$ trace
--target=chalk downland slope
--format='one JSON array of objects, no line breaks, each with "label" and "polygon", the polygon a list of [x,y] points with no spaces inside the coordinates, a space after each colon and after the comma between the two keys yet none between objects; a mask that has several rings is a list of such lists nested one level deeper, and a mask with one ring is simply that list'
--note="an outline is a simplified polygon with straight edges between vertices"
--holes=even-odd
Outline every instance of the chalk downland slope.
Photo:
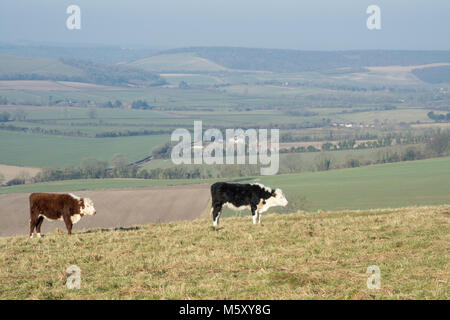
[{"label": "chalk downland slope", "polygon": [[[450,263],[448,256],[450,205],[431,207],[415,207],[379,210],[305,213],[263,215],[261,227],[252,225],[250,217],[223,218],[219,230],[213,229],[209,219],[134,227],[77,232],[70,238],[63,232],[52,233],[41,239],[18,237],[0,239],[0,299],[7,299],[194,299],[198,298],[215,299],[332,299],[450,299]],[[65,269],[74,264],[81,268],[81,290],[68,290],[65,285],[66,280]],[[371,290],[365,285],[369,276],[366,271],[369,265],[377,265],[381,270],[381,290]]]},{"label": "chalk downland slope", "polygon": [[2,77],[18,73],[27,74],[43,75],[56,74],[70,77],[73,76],[80,76],[84,73],[79,69],[63,63],[59,59],[36,58],[32,58],[0,54],[0,77]]},{"label": "chalk downland slope", "polygon": [[160,72],[213,72],[226,71],[226,68],[207,59],[200,57],[193,53],[177,53],[173,54],[164,54],[138,60],[128,64],[128,66],[142,69],[147,71]]}]

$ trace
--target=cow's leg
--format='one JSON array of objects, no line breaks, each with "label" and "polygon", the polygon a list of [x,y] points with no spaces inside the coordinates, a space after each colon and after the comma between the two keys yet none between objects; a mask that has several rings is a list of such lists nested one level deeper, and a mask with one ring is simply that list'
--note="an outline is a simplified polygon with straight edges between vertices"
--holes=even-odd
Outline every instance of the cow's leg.
[{"label": "cow's leg", "polygon": [[264,199],[263,201],[261,201],[257,206],[257,211],[256,209],[257,216],[257,220],[259,225],[261,222],[261,213],[263,212],[264,208],[264,204],[266,203]]},{"label": "cow's leg", "polygon": [[40,216],[38,219],[38,220],[36,224],[36,229],[37,237],[39,238],[41,237],[40,230],[42,223],[44,219],[44,217]]},{"label": "cow's leg", "polygon": [[220,214],[221,216],[222,205],[217,204],[213,206],[212,216],[213,218],[213,226],[218,226],[219,222]]},{"label": "cow's leg", "polygon": [[38,218],[31,217],[30,220],[30,238],[33,238],[34,229],[35,229],[37,222]]},{"label": "cow's leg", "polygon": [[258,210],[256,205],[251,205],[251,209],[252,215],[253,224],[256,224],[257,222]]},{"label": "cow's leg", "polygon": [[73,224],[71,220],[69,215],[64,215],[64,221],[66,225],[67,231],[68,229],[68,234],[70,235],[73,233],[71,232]]}]

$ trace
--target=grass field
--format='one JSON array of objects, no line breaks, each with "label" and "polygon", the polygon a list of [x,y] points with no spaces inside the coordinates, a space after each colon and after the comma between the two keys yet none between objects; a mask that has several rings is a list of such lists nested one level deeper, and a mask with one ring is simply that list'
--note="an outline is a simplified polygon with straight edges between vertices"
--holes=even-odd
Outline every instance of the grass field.
[{"label": "grass field", "polygon": [[321,209],[326,210],[361,209],[397,207],[416,205],[450,204],[450,157],[370,166],[357,168],[336,170],[321,172],[260,177],[260,181],[264,184],[281,187],[289,197],[296,199],[303,195],[306,199],[305,207],[309,210]]},{"label": "grass field", "polygon": [[0,163],[12,165],[40,167],[62,167],[66,165],[73,165],[78,166],[83,158],[95,158],[99,160],[103,160],[110,161],[115,154],[123,154],[131,161],[136,161],[147,157],[154,146],[159,145],[169,140],[168,135],[158,135],[129,137],[107,138],[88,138],[57,136],[20,133],[0,131],[0,150],[7,150],[8,152],[0,152]]},{"label": "grass field", "polygon": [[[334,210],[400,207],[412,205],[429,205],[450,204],[450,157],[370,166],[356,168],[318,172],[229,179],[238,183],[255,182],[260,182],[266,185],[283,190],[289,201],[288,207],[277,211],[284,212],[291,212],[299,209],[316,210]],[[110,189],[122,189],[185,184],[210,183],[217,181],[212,179],[208,180],[192,179],[183,180],[101,179],[95,180],[77,180],[32,184],[0,188],[0,194],[7,193],[51,192],[64,191]],[[224,216],[237,213],[226,210]],[[242,212],[241,215],[248,215],[248,212]]]},{"label": "grass field", "polygon": [[[450,268],[448,256],[450,206],[439,206],[363,211],[351,211],[316,213],[299,212],[294,214],[263,216],[262,225],[253,226],[248,217],[222,219],[222,226],[217,230],[211,228],[209,220],[141,226],[135,228],[92,230],[76,233],[70,237],[63,232],[52,233],[38,240],[25,237],[0,238],[0,299],[269,299],[450,299]],[[81,270],[81,290],[69,290],[66,286],[66,268],[76,264]],[[371,264],[380,267],[381,289],[368,289],[366,283],[369,276],[366,271]]]}]

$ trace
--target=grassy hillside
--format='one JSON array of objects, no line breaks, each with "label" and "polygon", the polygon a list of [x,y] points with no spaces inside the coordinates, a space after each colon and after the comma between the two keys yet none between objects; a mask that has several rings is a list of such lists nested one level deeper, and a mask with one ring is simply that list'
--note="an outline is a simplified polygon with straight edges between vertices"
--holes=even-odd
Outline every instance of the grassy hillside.
[{"label": "grassy hillside", "polygon": [[48,58],[30,58],[19,56],[0,55],[0,80],[43,80],[72,81],[122,86],[137,85],[149,86],[165,84],[165,81],[155,74],[141,70],[129,68],[123,65],[107,65],[103,63],[94,63],[89,60],[83,60],[71,58],[50,59]]},{"label": "grassy hillside", "polygon": [[286,194],[292,198],[296,199],[302,196],[306,198],[306,208],[312,210],[320,209],[329,210],[358,209],[365,209],[385,207],[398,207],[410,205],[417,205],[450,204],[450,158],[440,158],[369,166],[351,169],[336,170],[321,172],[260,177],[260,181],[265,184],[283,188]]},{"label": "grassy hillside", "polygon": [[128,64],[130,66],[140,68],[147,71],[164,72],[174,72],[178,71],[182,72],[214,72],[227,70],[226,68],[206,59],[191,53],[180,53],[178,54],[166,54],[158,55],[136,61]]},{"label": "grassy hillside", "polygon": [[[316,213],[299,212],[295,214],[263,216],[263,225],[253,226],[248,217],[223,219],[220,230],[213,230],[209,220],[165,224],[110,230],[92,230],[76,233],[70,238],[63,232],[52,233],[38,240],[26,237],[0,238],[0,299],[163,299],[348,299],[450,299],[448,282],[450,277],[448,256],[450,206],[416,207],[383,210]],[[81,290],[66,289],[66,269],[75,263],[81,270]],[[379,290],[368,289],[365,284],[369,276],[366,272],[369,265],[377,265],[381,271],[381,286]]]},{"label": "grassy hillside", "polygon": [[32,58],[16,56],[4,55],[0,54],[0,77],[6,75],[21,73],[22,74],[35,74],[46,75],[53,74],[64,75],[70,77],[83,75],[83,71],[77,68],[67,65],[56,59],[38,58]]}]

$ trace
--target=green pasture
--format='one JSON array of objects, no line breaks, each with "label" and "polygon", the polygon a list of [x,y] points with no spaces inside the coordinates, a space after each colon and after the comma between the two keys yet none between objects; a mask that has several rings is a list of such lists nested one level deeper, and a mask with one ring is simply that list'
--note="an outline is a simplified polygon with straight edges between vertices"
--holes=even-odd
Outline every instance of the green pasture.
[{"label": "green pasture", "polygon": [[291,202],[293,207],[301,206],[309,210],[315,210],[319,209],[327,210],[362,209],[396,207],[422,205],[450,204],[450,157],[368,166],[357,168],[326,171],[320,172],[266,176],[257,179],[261,182],[269,186],[282,188]]},{"label": "green pasture", "polygon": [[149,155],[150,151],[154,146],[162,144],[170,139],[170,135],[158,135],[127,137],[109,138],[89,138],[19,133],[0,130],[0,163],[5,164],[22,166],[45,167],[62,167],[68,165],[78,166],[83,159],[88,158],[110,161],[115,154],[121,154],[126,156],[129,161],[136,161],[144,158]]}]

